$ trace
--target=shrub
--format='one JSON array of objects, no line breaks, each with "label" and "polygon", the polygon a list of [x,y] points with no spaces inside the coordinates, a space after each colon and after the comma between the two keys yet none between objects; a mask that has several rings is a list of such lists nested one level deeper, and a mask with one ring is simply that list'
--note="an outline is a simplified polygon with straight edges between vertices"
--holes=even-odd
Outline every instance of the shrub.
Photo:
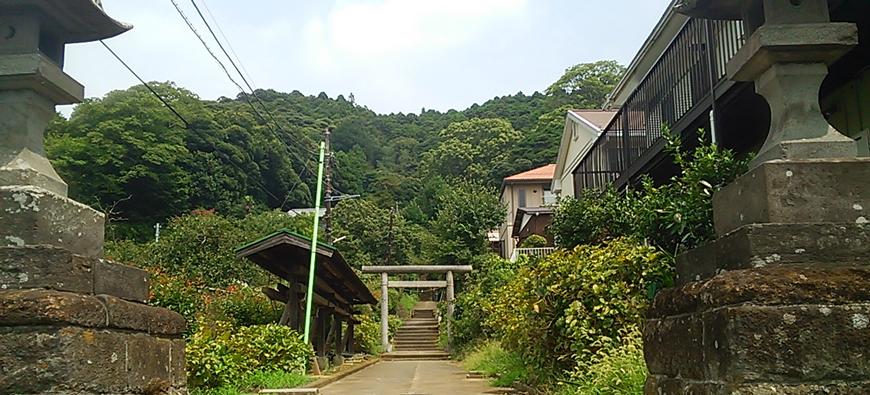
[{"label": "shrub", "polygon": [[519,246],[522,248],[537,248],[546,247],[549,243],[545,237],[538,235],[531,235],[523,241],[523,243]]},{"label": "shrub", "polygon": [[374,319],[373,314],[360,314],[358,317],[360,322],[355,329],[355,336],[358,351],[374,355],[382,352],[380,325],[379,321]]},{"label": "shrub", "polygon": [[712,194],[747,171],[748,158],[740,159],[731,151],[703,142],[704,134],[701,130],[698,147],[690,153],[683,150],[680,139],[667,133],[668,142],[667,146],[680,170],[680,174],[672,178],[669,183],[657,187],[649,178],[643,181],[640,188],[620,193],[609,187],[601,191],[585,189],[578,199],[563,199],[556,210],[551,228],[558,246],[568,248],[583,244],[600,243],[613,238],[628,236],[647,240],[670,255],[674,255],[713,239]]},{"label": "shrub", "polygon": [[512,281],[494,293],[492,305],[484,305],[485,325],[495,330],[503,345],[518,354],[533,367],[531,379],[537,382],[548,382],[561,372],[573,371],[579,363],[593,356],[598,352],[621,342],[621,330],[639,324],[644,310],[655,289],[670,284],[672,275],[668,261],[654,248],[631,239],[620,238],[599,246],[582,245],[571,251],[558,251],[533,264],[521,267]]},{"label": "shrub", "polygon": [[493,292],[508,283],[514,276],[518,267],[525,264],[525,256],[519,262],[512,262],[493,254],[476,257],[472,265],[477,269],[466,276],[465,289],[457,294],[455,302],[454,320],[452,326],[454,346],[460,351],[465,347],[488,333],[483,323],[485,318],[484,306],[493,302]]},{"label": "shrub", "polygon": [[240,282],[258,285],[267,281],[269,275],[252,262],[235,257],[235,249],[242,244],[255,240],[280,229],[287,228],[302,234],[310,234],[310,217],[306,216],[291,217],[280,211],[268,211],[249,215],[242,219],[221,216],[210,211],[199,211],[192,214],[174,218],[168,223],[161,235],[160,241],[143,244],[136,244],[128,241],[110,243],[107,248],[107,255],[121,262],[148,269],[156,268],[170,275],[196,280],[206,286],[220,288]]},{"label": "shrub", "polygon": [[302,340],[300,334],[288,327],[271,324],[236,328],[225,322],[217,322],[210,325],[201,325],[200,330],[193,334],[186,347],[187,368],[190,385],[206,387],[237,386],[242,384],[248,372],[259,370],[293,372],[304,372],[307,364],[312,356],[311,347]]},{"label": "shrub", "polygon": [[206,314],[211,319],[217,321],[229,321],[236,326],[264,325],[278,322],[282,313],[282,309],[271,301],[256,288],[241,284],[243,285],[231,285],[215,294],[208,304]]},{"label": "shrub", "polygon": [[182,315],[187,322],[187,329],[185,333],[187,335],[194,333],[197,329],[197,316],[203,307],[204,301],[203,286],[192,281],[169,275],[156,270],[152,270],[150,287],[149,304],[153,306],[162,307],[172,310]]},{"label": "shrub", "polygon": [[487,341],[469,353],[463,361],[463,364],[466,369],[472,371],[481,371],[487,376],[492,378],[492,385],[500,387],[507,387],[519,382],[527,381],[528,371],[522,359],[515,353],[507,351],[496,341]]},{"label": "shrub", "polygon": [[559,393],[565,395],[598,395],[621,394],[642,394],[647,373],[643,352],[642,337],[638,328],[634,327],[629,329],[623,339],[622,344],[615,348],[604,350],[589,362],[580,366],[572,376],[571,385]]}]

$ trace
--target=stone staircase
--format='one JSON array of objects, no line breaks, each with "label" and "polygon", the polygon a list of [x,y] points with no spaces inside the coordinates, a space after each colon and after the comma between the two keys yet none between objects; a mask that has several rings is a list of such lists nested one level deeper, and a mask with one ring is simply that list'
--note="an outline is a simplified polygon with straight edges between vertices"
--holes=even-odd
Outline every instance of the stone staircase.
[{"label": "stone staircase", "polygon": [[394,337],[392,351],[383,355],[381,359],[388,360],[448,360],[450,355],[438,346],[439,324],[434,311],[438,306],[433,302],[420,302],[414,309],[411,319],[405,321]]}]

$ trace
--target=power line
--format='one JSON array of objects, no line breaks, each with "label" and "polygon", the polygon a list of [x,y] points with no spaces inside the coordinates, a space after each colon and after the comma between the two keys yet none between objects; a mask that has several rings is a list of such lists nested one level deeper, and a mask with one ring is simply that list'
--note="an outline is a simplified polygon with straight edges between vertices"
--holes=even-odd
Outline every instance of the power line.
[{"label": "power line", "polygon": [[[267,114],[274,125],[286,135],[291,141],[302,149],[313,155],[318,154],[313,150],[308,148],[283,129],[280,124],[262,100],[256,95],[256,91],[237,65],[215,33],[210,24],[194,0],[190,0],[193,7],[222,52],[250,91],[253,98],[259,103],[263,110]],[[247,91],[233,78],[224,64],[214,53],[177,4],[175,0],[171,0],[176,9],[185,21],[188,26],[206,48],[212,57],[220,66],[231,81],[245,94],[244,98],[252,108],[254,107],[247,95]],[[269,123],[255,108],[254,110],[257,114],[265,123]]]},{"label": "power line", "polygon": [[[125,61],[110,47],[101,39],[100,42],[131,74],[147,88],[150,92],[184,124],[186,130],[189,130],[198,133],[202,139],[204,133],[191,126],[189,122],[166,100],[148,83],[135,72],[129,64]],[[277,201],[281,200],[271,192],[268,189],[262,182],[256,179],[252,179],[256,185],[260,187],[261,190]],[[240,165],[231,160],[228,162],[238,170],[244,173],[248,172],[240,167]],[[283,202],[281,208],[283,210]]]},{"label": "power line", "polygon": [[[248,96],[247,92],[232,76],[228,69],[214,52],[175,0],[170,0],[176,10],[191,31],[197,38],[209,54],[218,64],[228,78],[242,93],[242,97],[251,108],[256,115],[265,123],[267,128],[279,141],[283,140],[271,126],[268,120],[258,111]],[[286,143],[282,141],[287,153],[299,160],[300,165],[313,174],[313,172],[309,167],[307,161],[303,159],[296,153],[289,149]],[[296,140],[288,133],[282,129],[272,116],[273,121],[284,134],[288,138],[296,145],[310,154],[315,155],[314,151],[308,149]],[[197,7],[197,11],[214,37],[217,41],[213,31]],[[252,92],[252,96],[259,101],[259,98]],[[218,40],[218,44],[223,51],[223,47]],[[224,49],[224,54],[228,56]],[[261,105],[266,106],[260,101]]]},{"label": "power line", "polygon": [[251,81],[251,85],[256,86],[250,74],[241,61],[241,59],[236,52],[231,42],[227,37],[223,31],[217,19],[211,11],[206,1],[205,0],[201,0],[201,4],[202,4],[206,12],[214,23],[224,41],[225,41],[231,52],[239,63],[239,65],[244,73]]},{"label": "power line", "polygon": [[[263,109],[277,127],[286,134],[288,133],[282,129],[279,122],[278,122],[262,100],[256,95],[256,91],[249,82],[236,63],[227,51],[222,43],[218,38],[208,21],[203,14],[195,1],[196,0],[190,0],[195,10],[220,49],[229,61],[244,83],[247,86],[255,100],[260,104]],[[312,149],[310,152],[315,153]],[[239,58],[239,63],[242,63]]]}]

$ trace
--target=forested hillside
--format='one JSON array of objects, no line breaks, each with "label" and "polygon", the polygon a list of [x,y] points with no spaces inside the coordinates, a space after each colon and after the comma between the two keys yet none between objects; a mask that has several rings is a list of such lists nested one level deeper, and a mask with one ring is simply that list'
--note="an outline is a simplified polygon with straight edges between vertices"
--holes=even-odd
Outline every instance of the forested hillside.
[{"label": "forested hillside", "polygon": [[623,70],[617,63],[607,61],[575,66],[542,93],[518,94],[495,98],[460,111],[441,112],[423,109],[420,114],[377,114],[353,100],[353,94],[331,98],[323,93],[313,97],[299,92],[282,93],[271,90],[257,90],[255,99],[247,95],[210,101],[172,83],[154,83],[155,89],[180,113],[176,116],[142,85],[87,101],[76,108],[69,120],[59,117],[51,124],[47,137],[47,153],[70,188],[71,197],[105,211],[115,227],[110,237],[145,236],[156,222],[197,209],[211,209],[231,217],[266,208],[311,207],[317,167],[316,149],[324,130],[331,127],[336,189],[345,194],[359,194],[380,208],[400,207],[407,218],[420,224],[434,217],[433,204],[444,179],[465,179],[495,187],[503,176],[554,161],[567,108],[599,107]]}]

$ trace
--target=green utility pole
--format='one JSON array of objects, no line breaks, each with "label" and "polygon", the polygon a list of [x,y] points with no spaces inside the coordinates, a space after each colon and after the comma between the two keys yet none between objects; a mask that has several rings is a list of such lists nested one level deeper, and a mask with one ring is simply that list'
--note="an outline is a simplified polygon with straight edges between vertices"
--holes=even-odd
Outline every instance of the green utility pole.
[{"label": "green utility pole", "polygon": [[319,152],[318,172],[316,193],[315,198],[315,207],[311,248],[309,274],[307,288],[304,334],[304,339],[305,343],[310,343],[310,330],[312,311],[313,292],[314,288],[316,261],[316,256],[319,228],[319,213],[321,202],[321,196],[323,183],[325,143],[321,142]]}]

